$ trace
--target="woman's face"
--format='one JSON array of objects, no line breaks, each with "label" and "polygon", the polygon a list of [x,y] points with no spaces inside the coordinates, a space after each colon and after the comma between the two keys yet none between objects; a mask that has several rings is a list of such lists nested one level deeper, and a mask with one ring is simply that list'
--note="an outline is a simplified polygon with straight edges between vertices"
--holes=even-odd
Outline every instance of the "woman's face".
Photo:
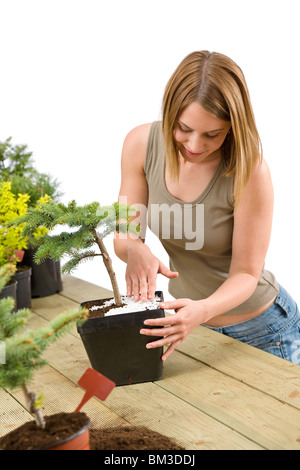
[{"label": "woman's face", "polygon": [[175,125],[173,133],[174,139],[182,157],[189,162],[200,162],[204,160],[211,160],[221,156],[221,147],[231,126],[231,122],[222,120],[205,111],[203,107],[197,103],[193,102],[185,108],[179,117]]}]

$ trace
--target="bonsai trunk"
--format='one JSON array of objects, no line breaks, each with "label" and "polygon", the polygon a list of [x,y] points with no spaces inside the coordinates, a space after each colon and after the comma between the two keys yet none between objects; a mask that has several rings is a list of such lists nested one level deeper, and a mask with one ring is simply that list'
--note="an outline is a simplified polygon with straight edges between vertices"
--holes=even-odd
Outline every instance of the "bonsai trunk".
[{"label": "bonsai trunk", "polygon": [[32,413],[35,419],[37,427],[44,429],[46,425],[45,420],[42,414],[40,409],[35,405],[36,401],[36,397],[34,393],[29,390],[26,384],[23,384],[22,387],[23,392],[25,396],[26,404],[30,413]]},{"label": "bonsai trunk", "polygon": [[112,262],[110,256],[109,256],[102,239],[98,236],[97,232],[94,228],[95,239],[95,243],[96,242],[100,250],[101,254],[103,258],[103,261],[110,277],[111,282],[113,290],[115,302],[118,307],[122,305],[120,292],[119,289],[117,282],[115,273],[112,266]]}]

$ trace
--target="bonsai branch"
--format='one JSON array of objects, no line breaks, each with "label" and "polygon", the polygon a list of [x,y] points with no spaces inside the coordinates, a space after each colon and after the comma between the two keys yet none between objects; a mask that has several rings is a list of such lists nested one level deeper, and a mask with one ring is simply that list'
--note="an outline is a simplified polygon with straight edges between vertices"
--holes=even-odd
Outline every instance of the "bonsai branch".
[{"label": "bonsai branch", "polygon": [[27,407],[30,413],[32,413],[35,419],[38,428],[40,428],[44,429],[46,425],[46,423],[41,411],[36,405],[36,395],[28,389],[28,385],[24,384],[23,383],[22,388],[25,398]]},{"label": "bonsai branch", "polygon": [[106,268],[110,278],[113,289],[114,296],[116,305],[118,307],[122,305],[120,292],[116,278],[115,272],[114,272],[111,259],[107,251],[102,239],[98,236],[96,229],[94,229],[95,241],[97,244],[99,248]]}]

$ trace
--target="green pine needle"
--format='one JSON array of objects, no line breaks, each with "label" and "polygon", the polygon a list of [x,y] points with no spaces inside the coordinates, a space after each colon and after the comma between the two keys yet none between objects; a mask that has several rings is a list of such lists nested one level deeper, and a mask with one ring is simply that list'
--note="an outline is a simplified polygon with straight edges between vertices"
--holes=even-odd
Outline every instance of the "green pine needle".
[{"label": "green pine needle", "polygon": [[[15,313],[11,313],[14,305],[13,299],[9,298],[5,298],[0,301],[0,340],[4,343],[5,357],[5,363],[0,365],[0,387],[11,389],[18,387],[31,380],[35,370],[45,365],[46,361],[42,358],[42,354],[49,346],[72,328],[76,321],[83,321],[87,318],[88,312],[81,308],[74,309],[67,312],[62,313],[50,321],[46,325],[35,330],[23,330],[30,316],[30,312],[27,308],[19,310]],[[0,270],[0,276],[1,282],[6,277],[10,267]]]}]

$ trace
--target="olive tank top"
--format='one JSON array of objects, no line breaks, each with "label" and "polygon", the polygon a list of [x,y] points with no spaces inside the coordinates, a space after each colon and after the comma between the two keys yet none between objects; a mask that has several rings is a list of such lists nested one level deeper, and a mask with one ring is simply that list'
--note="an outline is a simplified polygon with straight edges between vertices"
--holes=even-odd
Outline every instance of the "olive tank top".
[{"label": "olive tank top", "polygon": [[[169,292],[175,298],[189,298],[193,300],[203,299],[211,295],[228,277],[232,253],[233,217],[233,177],[224,177],[225,162],[221,160],[213,176],[204,191],[193,201],[186,203],[174,197],[168,192],[165,182],[165,158],[161,122],[156,120],[151,127],[147,146],[144,170],[148,186],[148,226],[158,237],[169,256],[170,264],[170,269],[179,273],[177,278],[169,280]],[[249,299],[225,314],[239,314],[248,313],[268,303],[279,291],[279,286],[273,274],[267,270],[263,269],[256,289]]]}]

